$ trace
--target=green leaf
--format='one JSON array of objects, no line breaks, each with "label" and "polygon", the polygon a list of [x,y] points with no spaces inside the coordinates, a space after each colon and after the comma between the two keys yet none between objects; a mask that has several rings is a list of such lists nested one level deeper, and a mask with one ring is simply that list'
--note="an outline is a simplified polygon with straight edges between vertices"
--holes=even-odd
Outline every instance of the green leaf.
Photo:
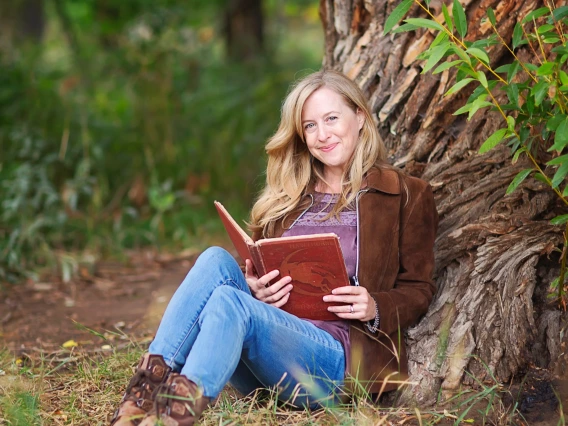
[{"label": "green leaf", "polygon": [[496,18],[493,10],[490,6],[487,10],[487,15],[490,22],[493,26],[496,26]]},{"label": "green leaf", "polygon": [[[457,67],[458,69],[464,75],[460,78],[463,78],[463,76],[467,75],[475,79],[478,79],[478,77],[477,73],[468,66],[463,65],[462,67],[461,65]],[[459,75],[457,75],[456,77],[456,81],[458,79]]]},{"label": "green leaf", "polygon": [[484,63],[489,64],[489,58],[487,54],[483,51],[481,49],[475,48],[467,48],[466,52],[480,60],[486,62]]},{"label": "green leaf", "polygon": [[534,178],[539,181],[548,185],[548,181],[547,180],[541,173],[537,172],[536,174],[535,172]]},{"label": "green leaf", "polygon": [[516,107],[520,106],[519,105],[519,94],[518,85],[516,84],[511,84],[507,86],[506,86],[505,90],[509,99],[510,103],[511,103]]},{"label": "green leaf", "polygon": [[511,116],[507,116],[507,121],[508,129],[510,132],[514,132],[515,126],[516,125],[515,118]]},{"label": "green leaf", "polygon": [[471,64],[471,60],[469,56],[459,47],[455,45],[453,45],[451,50],[465,62],[468,64]]},{"label": "green leaf", "polygon": [[514,28],[513,35],[512,46],[514,50],[521,43],[523,35],[523,31],[522,28],[521,23],[517,22]]},{"label": "green leaf", "polygon": [[506,129],[499,129],[490,136],[481,146],[478,153],[482,154],[494,148],[502,141],[506,134],[508,130]]},{"label": "green leaf", "polygon": [[534,96],[535,102],[535,106],[539,106],[541,104],[548,92],[549,83],[546,80],[542,79],[538,81],[538,83],[532,88],[531,92]]},{"label": "green leaf", "polygon": [[568,196],[568,184],[564,189],[563,193],[562,191],[562,196],[564,197]]},{"label": "green leaf", "polygon": [[563,85],[568,85],[568,75],[565,71],[561,70],[559,72],[559,77],[562,84]]},{"label": "green leaf", "polygon": [[444,96],[448,96],[460,90],[475,79],[471,78],[465,78],[454,85],[446,92]]},{"label": "green leaf", "polygon": [[509,194],[513,192],[525,179],[533,170],[532,168],[530,169],[525,169],[518,173],[513,180],[506,190],[506,194]]},{"label": "green leaf", "polygon": [[537,73],[537,75],[542,76],[544,76],[552,74],[555,66],[555,62],[545,62],[538,68]]},{"label": "green leaf", "polygon": [[552,179],[552,188],[557,188],[564,179],[564,178],[568,173],[568,162],[562,164],[557,170]]},{"label": "green leaf", "polygon": [[549,152],[554,151],[561,152],[568,143],[568,118],[565,118],[558,126],[556,130],[553,146],[548,149]]},{"label": "green leaf", "polygon": [[501,73],[508,72],[512,64],[505,64],[500,66],[494,70],[497,73]]},{"label": "green leaf", "polygon": [[431,73],[436,74],[437,74],[455,66],[463,62],[461,59],[459,60],[445,62],[441,64]]},{"label": "green leaf", "polygon": [[566,119],[566,115],[559,113],[561,114],[557,114],[552,117],[547,121],[546,128],[551,131],[556,131],[560,124]]},{"label": "green leaf", "polygon": [[553,225],[559,225],[568,222],[568,214],[564,215],[558,216],[552,219],[551,219],[550,223]]},{"label": "green leaf", "polygon": [[444,27],[437,23],[428,19],[420,18],[409,18],[404,21],[407,23],[415,25],[418,27],[425,28],[434,29],[440,31],[444,31]]},{"label": "green leaf", "polygon": [[453,115],[459,115],[470,111],[473,105],[473,103],[466,103],[466,104],[454,112]]},{"label": "green leaf", "polygon": [[512,164],[516,164],[519,158],[522,153],[526,152],[526,150],[524,147],[520,147],[515,153],[512,160]]},{"label": "green leaf", "polygon": [[522,23],[525,23],[533,20],[543,16],[549,13],[549,11],[548,7],[542,7],[533,11],[528,14],[523,18]]},{"label": "green leaf", "polygon": [[515,60],[511,65],[507,72],[507,82],[510,83],[516,75],[518,72],[520,68],[520,64],[518,60]]},{"label": "green leaf", "polygon": [[488,88],[488,82],[484,72],[480,70],[480,71],[477,72],[477,77],[479,81],[483,87]]},{"label": "green leaf", "polygon": [[481,98],[478,98],[473,102],[472,107],[469,112],[468,119],[467,118],[468,122],[472,117],[479,109],[487,107],[491,107],[495,105],[491,102],[486,101]]},{"label": "green leaf", "polygon": [[430,56],[422,71],[422,75],[428,71],[436,65],[442,58],[446,53],[450,46],[451,45],[447,42],[435,47],[432,51]]},{"label": "green leaf", "polygon": [[467,21],[464,9],[459,0],[453,0],[453,16],[455,20],[455,24],[456,28],[462,39],[466,36],[467,32]]},{"label": "green leaf", "polygon": [[555,21],[559,21],[560,20],[566,16],[568,16],[568,6],[562,6],[558,8],[556,8],[553,12],[553,16]]},{"label": "green leaf", "polygon": [[568,54],[568,47],[564,46],[557,46],[552,49],[551,52],[561,54]]},{"label": "green leaf", "polygon": [[467,103],[471,103],[476,99],[480,97],[483,97],[484,101],[486,99],[488,95],[487,91],[483,86],[479,85],[473,91],[467,101]]},{"label": "green leaf", "polygon": [[406,32],[413,31],[419,28],[420,27],[410,24],[403,24],[391,31],[392,34],[396,34]]},{"label": "green leaf", "polygon": [[563,164],[564,162],[568,161],[568,154],[566,154],[561,156],[560,156],[553,159],[546,163],[547,165],[551,165],[551,166]]},{"label": "green leaf", "polygon": [[553,36],[548,36],[543,39],[543,43],[548,44],[554,44],[560,41],[560,38],[555,35]]},{"label": "green leaf", "polygon": [[429,49],[432,49],[437,46],[443,43],[443,42],[447,42],[449,37],[445,32],[439,32],[435,39],[432,42],[429,47]]},{"label": "green leaf", "polygon": [[445,3],[442,3],[442,10],[446,24],[447,25],[450,32],[453,32],[453,21],[450,15],[449,16],[449,12]]},{"label": "green leaf", "polygon": [[414,2],[413,0],[403,0],[392,12],[387,19],[385,23],[383,35],[385,35],[407,14],[411,7]]},{"label": "green leaf", "polygon": [[552,30],[555,29],[555,26],[551,24],[546,24],[537,28],[537,33],[542,35],[543,34]]}]

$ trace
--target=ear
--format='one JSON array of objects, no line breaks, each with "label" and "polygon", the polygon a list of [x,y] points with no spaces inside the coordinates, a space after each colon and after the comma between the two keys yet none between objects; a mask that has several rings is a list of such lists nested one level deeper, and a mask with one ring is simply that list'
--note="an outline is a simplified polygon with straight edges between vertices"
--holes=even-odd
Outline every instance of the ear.
[{"label": "ear", "polygon": [[358,108],[356,113],[358,122],[358,125],[359,131],[361,130],[364,124],[365,120],[365,115],[362,110]]}]

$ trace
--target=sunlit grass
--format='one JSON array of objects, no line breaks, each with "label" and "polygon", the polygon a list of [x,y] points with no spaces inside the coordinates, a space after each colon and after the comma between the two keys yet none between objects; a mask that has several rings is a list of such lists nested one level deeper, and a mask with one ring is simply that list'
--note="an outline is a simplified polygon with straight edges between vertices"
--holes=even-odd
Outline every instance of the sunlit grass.
[{"label": "sunlit grass", "polygon": [[[119,350],[61,350],[50,354],[40,353],[31,357],[17,357],[5,351],[0,354],[0,424],[29,426],[42,425],[107,425],[109,417],[115,409],[133,372],[133,367],[145,349],[132,341],[129,345]],[[397,424],[420,425],[470,425],[485,424],[502,425],[523,424],[516,410],[504,406],[500,398],[505,389],[501,386],[480,384],[477,389],[464,389],[437,409],[421,410],[411,407],[392,407],[388,404],[374,404],[368,398],[360,397],[349,404],[333,406],[311,411],[292,407],[289,403],[278,402],[278,389],[262,390],[245,397],[239,395],[228,386],[204,413],[200,421],[200,425],[341,425],[384,425]]]}]

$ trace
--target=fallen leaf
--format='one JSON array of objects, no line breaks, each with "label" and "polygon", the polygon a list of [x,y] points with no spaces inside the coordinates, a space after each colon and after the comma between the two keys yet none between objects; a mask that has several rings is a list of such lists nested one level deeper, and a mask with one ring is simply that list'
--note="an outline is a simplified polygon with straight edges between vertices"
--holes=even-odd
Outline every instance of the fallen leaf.
[{"label": "fallen leaf", "polygon": [[78,345],[79,344],[75,341],[73,340],[69,340],[62,344],[63,349],[64,348],[68,348],[77,347]]}]

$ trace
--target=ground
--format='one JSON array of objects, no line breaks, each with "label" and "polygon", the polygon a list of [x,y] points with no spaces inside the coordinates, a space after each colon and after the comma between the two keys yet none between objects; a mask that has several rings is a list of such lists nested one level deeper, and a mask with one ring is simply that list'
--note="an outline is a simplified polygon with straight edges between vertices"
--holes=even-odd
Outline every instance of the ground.
[{"label": "ground", "polygon": [[[151,341],[167,303],[177,287],[193,264],[200,251],[195,248],[176,255],[161,255],[151,251],[141,251],[129,254],[125,261],[101,261],[91,264],[79,264],[75,274],[65,283],[61,273],[45,275],[40,282],[31,281],[7,288],[0,295],[0,348],[5,347],[23,362],[36,360],[48,354],[56,357],[74,347],[92,354],[125,348],[134,341],[144,348]],[[513,398],[517,399],[518,406],[526,421],[515,424],[541,425],[560,424],[558,398],[562,400],[564,407],[568,406],[568,381],[559,381],[547,370],[528,369],[523,381],[510,386],[510,400],[504,399],[506,404],[514,403]],[[405,416],[404,424],[414,424]],[[66,421],[56,424],[75,424]],[[472,421],[471,414],[466,417]]]},{"label": "ground", "polygon": [[56,350],[71,339],[81,347],[105,346],[106,340],[89,331],[93,330],[113,340],[118,339],[117,333],[139,340],[151,339],[169,300],[198,255],[199,251],[191,250],[178,256],[158,255],[152,252],[139,252],[130,254],[126,262],[103,261],[90,268],[79,269],[77,275],[66,284],[56,275],[49,274],[40,282],[29,282],[9,288],[0,300],[0,337],[9,350],[16,352]]}]

